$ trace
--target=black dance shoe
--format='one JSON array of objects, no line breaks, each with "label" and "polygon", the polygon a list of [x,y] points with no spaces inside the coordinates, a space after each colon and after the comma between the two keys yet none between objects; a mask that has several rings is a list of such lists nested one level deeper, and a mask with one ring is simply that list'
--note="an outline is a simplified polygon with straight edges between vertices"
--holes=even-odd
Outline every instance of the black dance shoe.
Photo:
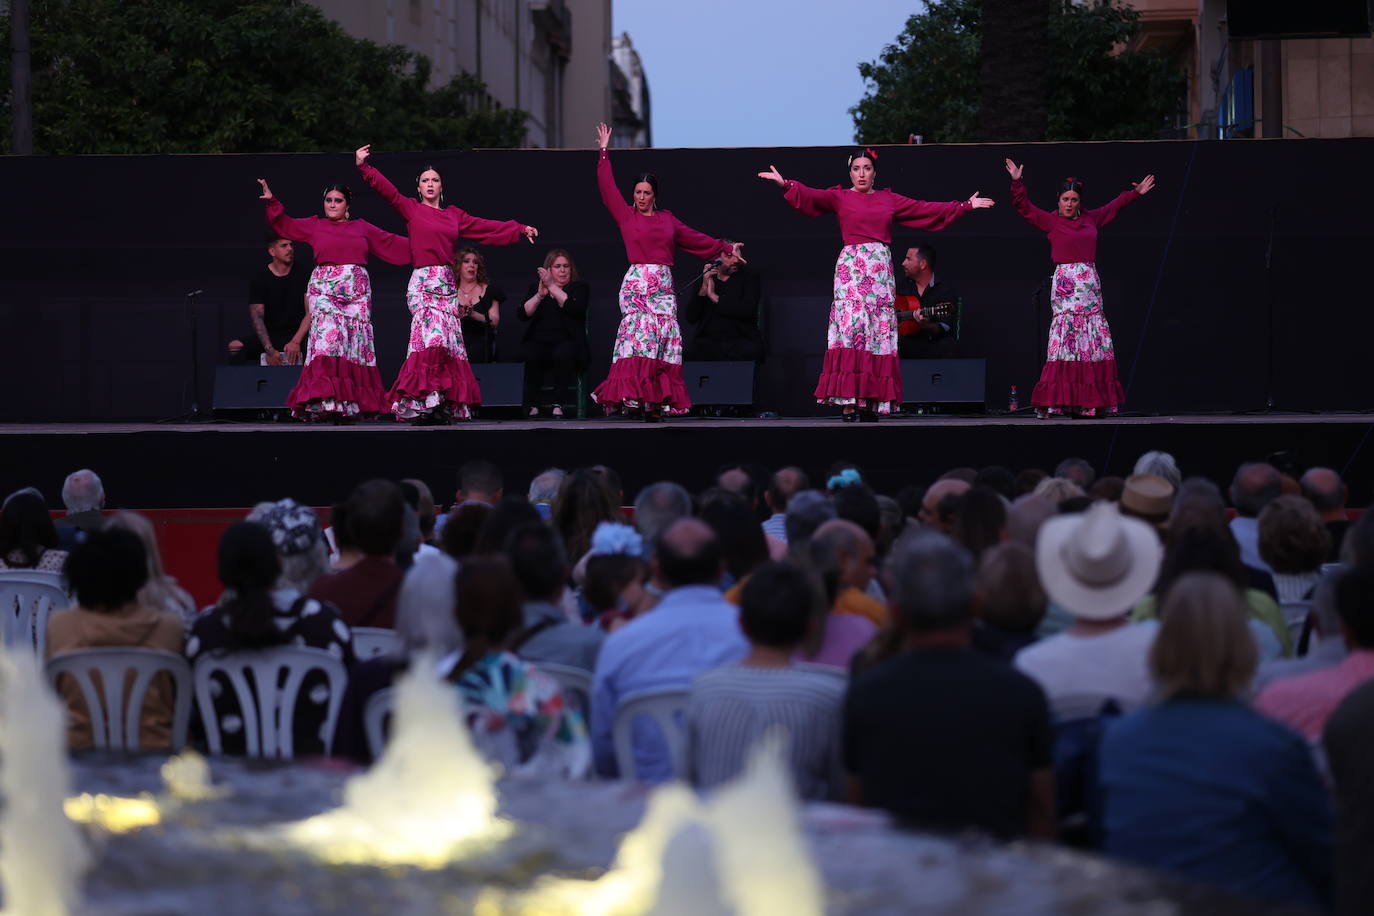
[{"label": "black dance shoe", "polygon": [[860,410],[858,413],[859,420],[864,423],[877,423],[879,419],[878,413],[873,410]]},{"label": "black dance shoe", "polygon": [[858,421],[858,414],[854,410],[849,412],[845,412],[841,414],[841,421],[845,423],[852,423]]}]

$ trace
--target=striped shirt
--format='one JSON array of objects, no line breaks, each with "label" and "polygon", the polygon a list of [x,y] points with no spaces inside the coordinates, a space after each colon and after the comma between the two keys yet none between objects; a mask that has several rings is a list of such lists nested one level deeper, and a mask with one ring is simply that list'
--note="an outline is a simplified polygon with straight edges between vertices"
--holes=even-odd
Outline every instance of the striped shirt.
[{"label": "striped shirt", "polygon": [[743,771],[752,745],[772,727],[781,726],[789,736],[787,756],[799,796],[805,799],[840,799],[842,788],[840,737],[841,716],[846,680],[842,675],[807,668],[746,667],[734,663],[704,673],[692,685],[687,708],[687,766],[689,782],[700,789],[710,789],[734,778]]}]

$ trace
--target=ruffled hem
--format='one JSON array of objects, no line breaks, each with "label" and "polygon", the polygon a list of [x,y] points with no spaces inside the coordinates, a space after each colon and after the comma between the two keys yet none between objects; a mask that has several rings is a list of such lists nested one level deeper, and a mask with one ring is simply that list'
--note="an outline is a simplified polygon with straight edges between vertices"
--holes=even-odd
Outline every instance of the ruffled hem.
[{"label": "ruffled hem", "polygon": [[591,395],[592,399],[609,411],[617,407],[642,408],[660,408],[670,414],[684,414],[690,410],[691,404],[683,379],[681,364],[640,356],[631,356],[614,361],[608,376]]},{"label": "ruffled hem", "polygon": [[460,359],[445,347],[429,347],[410,354],[403,363],[395,383],[386,395],[392,413],[399,419],[410,419],[446,408],[456,417],[469,418],[470,407],[481,405],[480,388],[468,362]]},{"label": "ruffled hem", "polygon": [[322,355],[314,358],[305,366],[297,383],[288,396],[287,405],[297,417],[328,415],[354,416],[386,411],[387,398],[377,368],[352,362],[341,357]]},{"label": "ruffled hem", "polygon": [[1124,390],[1120,384],[1115,359],[1096,361],[1051,360],[1046,362],[1039,380],[1032,392],[1031,402],[1034,407],[1103,408],[1114,410],[1124,403]]},{"label": "ruffled hem", "polygon": [[833,348],[826,351],[821,374],[814,393],[818,403],[845,406],[854,405],[886,414],[899,409],[902,401],[902,387],[899,358],[896,354],[880,355],[852,348]]}]

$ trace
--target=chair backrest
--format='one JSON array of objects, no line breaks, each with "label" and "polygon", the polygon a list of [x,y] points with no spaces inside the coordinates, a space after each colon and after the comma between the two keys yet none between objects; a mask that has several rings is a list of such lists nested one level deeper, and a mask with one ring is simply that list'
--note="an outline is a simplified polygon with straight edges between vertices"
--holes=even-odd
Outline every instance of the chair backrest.
[{"label": "chair backrest", "polygon": [[328,680],[329,696],[322,736],[326,751],[330,747],[348,677],[342,661],[322,649],[294,646],[283,646],[262,650],[203,655],[194,663],[193,676],[196,701],[205,729],[208,748],[213,755],[222,753],[221,733],[214,705],[212,678],[220,673],[233,689],[241,711],[247,756],[288,760],[294,757],[293,734],[294,715],[303,680],[312,671],[322,671]]},{"label": "chair backrest", "polygon": [[403,647],[401,638],[395,630],[385,628],[365,627],[355,627],[351,630],[355,657],[360,661],[386,655],[400,655]]},{"label": "chair backrest", "polygon": [[[165,671],[170,675],[175,691],[172,721],[172,750],[177,751],[185,745],[191,710],[191,669],[185,658],[179,654],[160,650],[109,647],[87,649],[61,653],[48,660],[45,667],[50,682],[56,687],[60,675],[73,677],[81,692],[88,712],[93,747],[100,750],[139,752],[140,728],[144,700],[155,675]],[[132,672],[133,677],[126,694],[125,684]],[[93,676],[99,673],[99,687]]]},{"label": "chair backrest", "polygon": [[17,647],[23,645],[32,649],[40,660],[45,655],[48,618],[54,610],[65,608],[70,603],[60,575],[54,572],[27,570],[0,570],[0,612],[3,616],[3,640],[5,645]]},{"label": "chair backrest", "polygon": [[385,747],[387,726],[393,710],[394,698],[394,688],[384,688],[371,695],[364,708],[364,728],[369,751],[373,760],[380,759]]},{"label": "chair backrest", "polygon": [[584,722],[589,722],[590,704],[592,689],[592,673],[577,667],[548,662],[535,662],[535,668],[557,681],[569,708],[576,709],[582,714]]},{"label": "chair backrest", "polygon": [[614,753],[621,778],[634,780],[637,772],[634,753],[633,738],[635,722],[641,717],[650,718],[662,736],[667,748],[674,776],[679,776],[683,771],[686,750],[685,713],[689,692],[685,688],[656,691],[647,691],[632,695],[622,700],[616,711],[613,726]]}]

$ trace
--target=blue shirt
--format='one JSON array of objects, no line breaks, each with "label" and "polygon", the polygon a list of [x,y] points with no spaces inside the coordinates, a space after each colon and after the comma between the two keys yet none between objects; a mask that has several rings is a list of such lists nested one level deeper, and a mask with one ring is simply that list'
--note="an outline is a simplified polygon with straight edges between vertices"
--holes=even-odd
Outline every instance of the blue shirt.
[{"label": "blue shirt", "polygon": [[[591,729],[596,770],[607,778],[618,775],[614,754],[613,731],[615,713],[621,701],[632,695],[649,690],[687,689],[700,673],[744,657],[749,646],[738,624],[738,608],[726,601],[717,587],[702,585],[681,587],[666,593],[656,607],[610,634],[602,645],[595,671],[591,716]],[[649,721],[636,723],[634,741],[637,774],[624,774],[648,782],[662,782],[672,777],[672,765],[662,739]]]},{"label": "blue shirt", "polygon": [[1180,698],[1137,712],[1109,725],[1100,753],[1107,853],[1274,904],[1321,906],[1331,893],[1332,811],[1307,745],[1298,734],[1238,702],[1200,698]]}]

